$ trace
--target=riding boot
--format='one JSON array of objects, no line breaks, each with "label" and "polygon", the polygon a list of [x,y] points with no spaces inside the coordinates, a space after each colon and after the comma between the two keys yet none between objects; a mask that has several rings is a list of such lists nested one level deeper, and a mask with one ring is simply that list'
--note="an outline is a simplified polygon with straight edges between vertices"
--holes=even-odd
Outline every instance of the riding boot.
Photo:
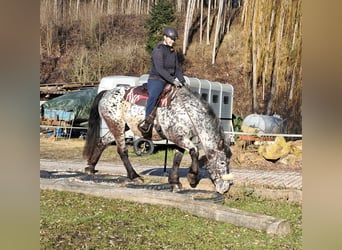
[{"label": "riding boot", "polygon": [[151,119],[146,119],[144,120],[138,124],[138,128],[139,130],[142,134],[145,139],[150,140],[151,140],[152,135],[153,121],[153,119],[151,122]]}]

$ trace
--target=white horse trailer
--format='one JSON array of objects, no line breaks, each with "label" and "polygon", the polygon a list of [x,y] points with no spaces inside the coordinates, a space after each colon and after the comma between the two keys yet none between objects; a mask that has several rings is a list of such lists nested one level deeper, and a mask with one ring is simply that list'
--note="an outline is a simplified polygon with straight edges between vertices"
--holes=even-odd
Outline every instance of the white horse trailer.
[{"label": "white horse trailer", "polygon": [[[190,90],[197,93],[205,100],[210,104],[218,118],[220,119],[225,133],[227,134],[231,142],[234,142],[233,129],[232,117],[233,115],[233,94],[234,90],[232,85],[228,84],[224,84],[217,82],[212,82],[208,80],[201,79],[184,76],[186,82],[190,84]],[[149,74],[145,74],[139,77],[127,76],[110,76],[102,78],[99,85],[98,89],[98,93],[104,90],[108,90],[118,86],[138,86],[143,84],[147,82]],[[103,136],[108,132],[108,128],[102,119],[101,124],[100,136]],[[130,131],[126,131],[126,136],[134,139],[134,135]],[[157,144],[161,144],[166,143],[165,139],[164,141],[156,142]]]}]

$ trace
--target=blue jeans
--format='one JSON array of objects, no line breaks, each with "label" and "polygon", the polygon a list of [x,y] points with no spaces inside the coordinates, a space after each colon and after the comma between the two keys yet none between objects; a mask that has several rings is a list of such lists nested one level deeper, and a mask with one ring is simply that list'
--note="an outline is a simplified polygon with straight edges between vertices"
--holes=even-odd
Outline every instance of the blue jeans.
[{"label": "blue jeans", "polygon": [[149,93],[149,97],[147,101],[145,115],[145,119],[147,119],[156,105],[157,102],[160,95],[161,94],[166,83],[160,80],[153,80],[149,79],[147,83],[147,88]]}]

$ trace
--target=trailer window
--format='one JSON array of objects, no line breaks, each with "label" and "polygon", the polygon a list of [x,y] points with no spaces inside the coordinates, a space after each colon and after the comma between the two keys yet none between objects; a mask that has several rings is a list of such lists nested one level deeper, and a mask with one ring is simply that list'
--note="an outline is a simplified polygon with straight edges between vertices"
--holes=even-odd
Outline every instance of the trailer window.
[{"label": "trailer window", "polygon": [[115,86],[120,87],[130,87],[130,85],[128,84],[118,84]]},{"label": "trailer window", "polygon": [[202,98],[206,101],[208,101],[208,94],[206,93],[202,93]]},{"label": "trailer window", "polygon": [[224,96],[223,100],[223,104],[228,104],[229,102],[229,97],[228,96]]},{"label": "trailer window", "polygon": [[218,103],[218,95],[213,95],[213,103]]}]

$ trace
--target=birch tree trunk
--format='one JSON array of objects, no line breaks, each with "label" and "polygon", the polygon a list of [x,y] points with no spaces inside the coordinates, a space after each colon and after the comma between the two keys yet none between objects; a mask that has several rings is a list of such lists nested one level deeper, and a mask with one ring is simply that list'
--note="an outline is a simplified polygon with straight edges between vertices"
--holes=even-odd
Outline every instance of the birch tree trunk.
[{"label": "birch tree trunk", "polygon": [[79,10],[80,0],[77,0],[76,3],[76,11],[77,21],[79,18]]},{"label": "birch tree trunk", "polygon": [[275,61],[273,69],[271,85],[270,97],[267,106],[266,114],[269,115],[272,113],[273,102],[275,98],[277,86],[278,84],[278,78],[279,64],[281,57],[281,53],[280,55],[281,50],[283,34],[283,30],[284,26],[286,12],[285,11],[285,7],[283,3],[281,6],[280,19],[280,23],[279,28],[277,33],[276,46]]},{"label": "birch tree trunk", "polygon": [[301,50],[302,44],[301,35],[299,31],[300,30],[301,16],[301,11],[300,13],[301,7],[301,1],[298,1],[298,3],[296,9],[295,23],[294,27],[292,43],[291,48],[291,53],[294,54],[297,50],[297,55],[294,66],[292,71],[291,84],[289,94],[289,100],[292,101],[293,99],[295,85],[297,81],[297,75],[301,76],[301,69],[300,65],[301,59]]},{"label": "birch tree trunk", "polygon": [[216,51],[217,41],[219,37],[221,24],[221,19],[223,8],[224,1],[220,1],[219,3],[219,7],[217,17],[216,28],[215,32],[213,48],[212,55],[212,64],[215,64],[216,55]]},{"label": "birch tree trunk", "polygon": [[182,4],[183,0],[177,0],[177,12],[181,12],[182,10]]},{"label": "birch tree trunk", "polygon": [[55,23],[57,23],[58,19],[58,1],[56,0],[54,2],[54,15]]},{"label": "birch tree trunk", "polygon": [[207,40],[206,44],[209,45],[210,43],[210,20],[211,16],[210,18],[211,4],[211,0],[209,0],[208,4],[208,8],[207,21]]},{"label": "birch tree trunk", "polygon": [[258,5],[259,1],[257,1],[253,3],[252,11],[251,11],[253,16],[252,19],[252,69],[252,97],[253,95],[252,104],[253,112],[256,113],[258,108],[257,95],[257,81],[258,77],[257,70],[258,70],[257,65],[258,52],[257,37],[257,27],[256,23],[257,17],[257,13]]},{"label": "birch tree trunk", "polygon": [[245,0],[243,6],[243,8],[241,16],[241,22],[244,28],[246,27],[247,23],[247,14],[248,10],[249,2],[248,0]]},{"label": "birch tree trunk", "polygon": [[202,44],[203,32],[203,0],[201,0],[200,11],[200,44]]},{"label": "birch tree trunk", "polygon": [[188,0],[187,12],[186,16],[184,32],[183,47],[183,54],[186,54],[186,52],[188,45],[189,32],[192,22],[193,15],[194,11],[195,5],[196,0]]},{"label": "birch tree trunk", "polygon": [[270,71],[269,66],[269,61],[275,59],[270,57],[273,56],[273,47],[271,50],[271,40],[274,29],[275,21],[275,17],[277,0],[273,0],[272,3],[270,20],[269,22],[267,39],[266,44],[266,48],[264,58],[264,67],[262,75],[262,100],[265,100],[265,96],[266,86],[269,76],[268,76]]}]

